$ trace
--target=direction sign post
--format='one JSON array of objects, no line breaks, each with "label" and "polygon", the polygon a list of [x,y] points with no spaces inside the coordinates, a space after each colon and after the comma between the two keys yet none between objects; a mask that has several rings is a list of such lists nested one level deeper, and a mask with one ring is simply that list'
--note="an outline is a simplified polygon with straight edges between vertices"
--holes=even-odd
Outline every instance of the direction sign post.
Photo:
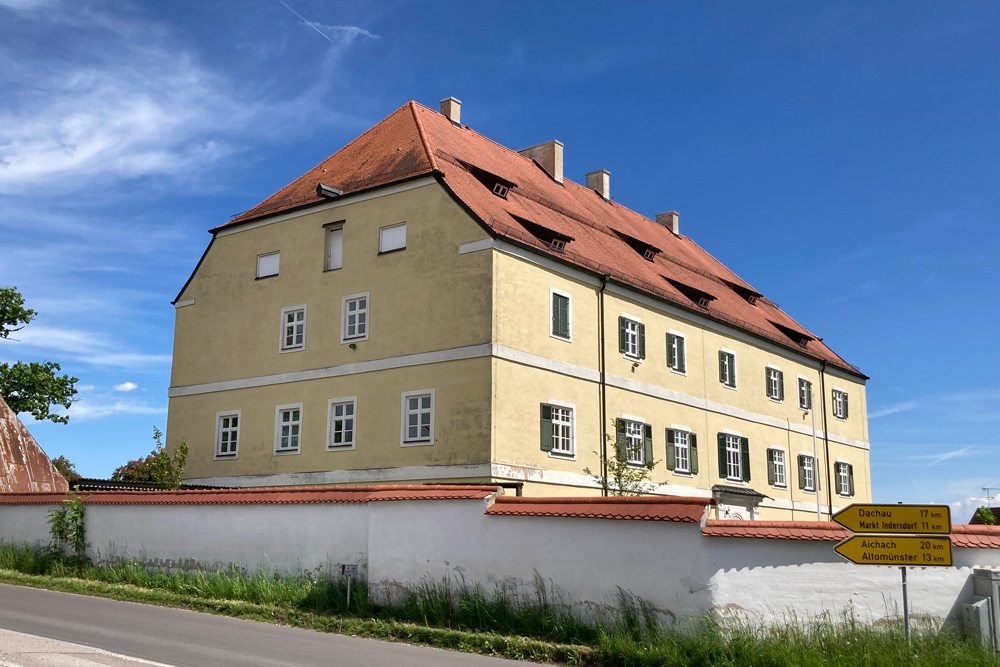
[{"label": "direction sign post", "polygon": [[832,517],[833,521],[855,533],[835,546],[834,551],[852,563],[863,565],[899,565],[901,572],[904,623],[906,639],[909,643],[909,620],[907,578],[907,567],[952,567],[952,555],[950,507],[940,505],[899,505],[852,504]]}]

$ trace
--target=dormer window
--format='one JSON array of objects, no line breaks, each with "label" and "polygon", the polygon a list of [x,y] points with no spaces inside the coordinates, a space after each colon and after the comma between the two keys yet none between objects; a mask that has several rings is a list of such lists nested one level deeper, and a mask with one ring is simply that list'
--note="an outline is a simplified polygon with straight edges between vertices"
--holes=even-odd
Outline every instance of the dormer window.
[{"label": "dormer window", "polygon": [[547,246],[551,251],[561,253],[565,250],[566,244],[574,240],[574,238],[525,219],[517,216],[511,216],[533,236]]},{"label": "dormer window", "polygon": [[493,194],[506,199],[509,188],[498,182],[494,185],[493,190]]},{"label": "dormer window", "polygon": [[756,305],[758,299],[762,297],[762,294],[746,286],[727,281],[724,281],[730,288],[751,305]]},{"label": "dormer window", "polygon": [[782,333],[794,342],[801,347],[806,347],[809,342],[815,338],[803,332],[781,324],[771,321],[771,324]]},{"label": "dormer window", "polygon": [[555,238],[551,240],[550,247],[552,251],[561,253],[565,250],[565,241],[559,238]]},{"label": "dormer window", "polygon": [[638,253],[647,261],[654,261],[655,256],[661,252],[660,249],[636,238],[613,229],[614,234]]},{"label": "dormer window", "polygon": [[487,171],[476,166],[463,161],[459,161],[462,166],[485,187],[489,189],[496,196],[506,199],[509,190],[516,186],[513,182],[501,176]]},{"label": "dormer window", "polygon": [[646,249],[642,256],[648,261],[653,261],[656,254],[655,250],[650,249]]},{"label": "dormer window", "polygon": [[698,299],[697,305],[702,308],[707,309],[709,304],[709,299],[703,296]]},{"label": "dormer window", "polygon": [[715,300],[715,296],[697,288],[693,287],[672,279],[664,277],[670,285],[694,303],[700,308],[707,309],[711,301]]}]

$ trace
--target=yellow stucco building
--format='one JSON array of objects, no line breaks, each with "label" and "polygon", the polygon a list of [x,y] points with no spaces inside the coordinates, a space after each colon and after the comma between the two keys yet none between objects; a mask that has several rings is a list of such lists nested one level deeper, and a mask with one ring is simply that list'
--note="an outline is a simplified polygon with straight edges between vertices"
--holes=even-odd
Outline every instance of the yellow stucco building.
[{"label": "yellow stucco building", "polygon": [[515,153],[460,125],[459,102],[449,97],[438,112],[410,102],[296,181],[247,212],[213,230],[213,240],[177,298],[167,442],[188,441],[187,481],[235,485],[473,482],[520,483],[525,495],[598,495],[601,487],[584,469],[600,474],[617,441],[629,466],[653,465],[649,478],[658,494],[715,496],[720,517],[807,519],[854,502],[871,501],[864,375],[680,232],[675,212],[646,218],[610,199],[608,172],[591,172],[582,186],[562,177],[562,144],[552,141]]}]

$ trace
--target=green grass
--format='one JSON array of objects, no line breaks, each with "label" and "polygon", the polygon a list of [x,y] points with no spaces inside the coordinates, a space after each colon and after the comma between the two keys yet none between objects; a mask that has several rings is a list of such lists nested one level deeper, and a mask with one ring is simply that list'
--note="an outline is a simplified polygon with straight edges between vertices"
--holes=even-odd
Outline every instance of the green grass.
[{"label": "green grass", "polygon": [[899,667],[1000,667],[1000,662],[991,650],[948,630],[926,625],[916,628],[907,646],[899,619],[874,625],[861,623],[851,616],[764,628],[728,622],[724,626],[709,614],[664,627],[648,602],[621,590],[615,609],[600,617],[580,618],[539,578],[529,585],[501,584],[488,591],[477,585],[425,582],[393,598],[393,604],[374,605],[364,582],[354,582],[348,608],[345,580],[325,574],[311,576],[263,571],[250,573],[234,568],[209,572],[150,569],[140,562],[124,561],[102,565],[54,556],[46,550],[28,546],[0,545],[0,578],[2,582],[208,612],[323,631],[420,644],[536,662],[631,667],[744,667],[880,666]]}]

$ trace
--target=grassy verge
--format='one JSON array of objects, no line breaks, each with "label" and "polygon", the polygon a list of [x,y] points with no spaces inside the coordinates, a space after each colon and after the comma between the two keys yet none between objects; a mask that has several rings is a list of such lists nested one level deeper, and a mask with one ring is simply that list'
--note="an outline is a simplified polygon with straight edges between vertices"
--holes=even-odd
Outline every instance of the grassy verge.
[{"label": "grassy verge", "polygon": [[348,607],[345,581],[329,576],[312,577],[266,572],[247,573],[234,569],[211,572],[176,572],[149,570],[141,563],[125,562],[99,566],[57,557],[36,548],[0,545],[0,582],[194,610],[342,634],[413,643],[515,659],[578,665],[605,665],[627,667],[665,666],[758,667],[863,666],[936,667],[941,666],[1000,667],[992,651],[952,632],[930,627],[919,628],[907,646],[899,622],[873,626],[848,618],[767,628],[728,624],[724,628],[709,615],[669,627],[659,624],[652,609],[643,600],[622,592],[616,609],[605,617],[580,620],[540,580],[529,586],[502,585],[487,593],[476,586],[422,585],[403,594],[394,605],[373,605],[363,583],[355,583]]}]

